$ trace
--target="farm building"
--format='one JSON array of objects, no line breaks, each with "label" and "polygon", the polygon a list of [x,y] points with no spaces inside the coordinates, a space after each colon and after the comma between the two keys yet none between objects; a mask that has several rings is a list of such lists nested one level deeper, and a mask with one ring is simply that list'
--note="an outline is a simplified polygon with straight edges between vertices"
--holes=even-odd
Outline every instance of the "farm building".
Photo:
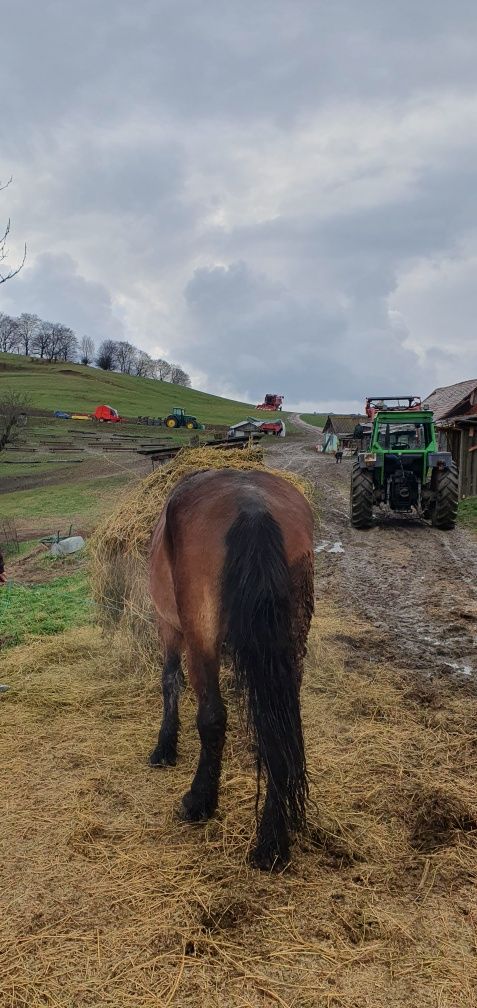
[{"label": "farm building", "polygon": [[323,430],[323,435],[322,450],[326,453],[332,453],[339,447],[343,448],[354,447],[354,432],[357,425],[369,423],[367,416],[353,415],[338,415],[332,414],[327,417]]},{"label": "farm building", "polygon": [[438,434],[439,448],[450,451],[459,471],[459,492],[462,497],[477,495],[477,378],[435,389],[425,400],[424,405],[433,412]]},{"label": "farm building", "polygon": [[247,419],[239,422],[229,428],[227,437],[231,439],[247,437],[252,434],[256,434],[263,421],[248,417]]},{"label": "farm building", "polygon": [[274,435],[284,437],[286,434],[286,428],[283,420],[259,420],[250,417],[245,420],[231,426],[228,431],[228,439],[242,439],[254,434],[263,434]]}]

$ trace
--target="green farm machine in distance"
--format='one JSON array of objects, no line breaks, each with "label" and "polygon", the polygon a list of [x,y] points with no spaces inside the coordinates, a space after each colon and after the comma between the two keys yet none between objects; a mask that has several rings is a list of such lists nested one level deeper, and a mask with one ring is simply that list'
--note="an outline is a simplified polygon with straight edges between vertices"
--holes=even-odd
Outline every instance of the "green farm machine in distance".
[{"label": "green farm machine in distance", "polygon": [[199,422],[195,416],[185,414],[184,408],[174,407],[171,413],[163,419],[163,424],[169,428],[185,428],[189,430],[200,430],[204,429],[204,425]]},{"label": "green farm machine in distance", "polygon": [[398,397],[369,397],[366,402],[366,414],[370,424],[356,426],[355,436],[366,449],[359,452],[352,468],[350,510],[351,524],[363,530],[372,527],[374,508],[397,515],[414,514],[429,521],[438,529],[449,530],[455,527],[458,503],[458,471],[449,452],[438,450],[432,412],[422,408],[420,398],[413,396]]}]

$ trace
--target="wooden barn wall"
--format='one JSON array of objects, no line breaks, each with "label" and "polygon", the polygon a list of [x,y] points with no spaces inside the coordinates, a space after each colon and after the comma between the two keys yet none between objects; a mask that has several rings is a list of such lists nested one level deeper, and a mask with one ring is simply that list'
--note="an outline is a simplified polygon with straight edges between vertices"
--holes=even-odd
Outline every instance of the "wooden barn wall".
[{"label": "wooden barn wall", "polygon": [[475,427],[467,427],[461,431],[460,474],[460,490],[461,496],[467,497],[477,495],[477,450],[471,452],[471,448],[477,448],[477,422]]}]

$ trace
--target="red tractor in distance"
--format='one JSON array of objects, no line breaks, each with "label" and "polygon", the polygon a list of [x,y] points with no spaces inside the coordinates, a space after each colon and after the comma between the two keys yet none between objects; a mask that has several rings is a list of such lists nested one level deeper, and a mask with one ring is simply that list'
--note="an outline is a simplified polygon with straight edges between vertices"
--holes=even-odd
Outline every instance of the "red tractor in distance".
[{"label": "red tractor in distance", "polygon": [[282,403],[285,396],[274,394],[266,394],[263,403],[256,406],[256,409],[259,409],[273,411],[282,411]]}]

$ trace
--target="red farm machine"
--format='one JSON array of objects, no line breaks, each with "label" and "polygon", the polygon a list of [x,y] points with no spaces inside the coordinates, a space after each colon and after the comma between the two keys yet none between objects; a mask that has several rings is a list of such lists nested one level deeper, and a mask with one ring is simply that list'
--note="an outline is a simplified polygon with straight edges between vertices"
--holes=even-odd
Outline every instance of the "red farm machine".
[{"label": "red farm machine", "polygon": [[119,414],[117,410],[107,405],[99,405],[92,415],[92,419],[99,422],[110,422],[115,423],[122,422],[123,418]]},{"label": "red farm machine", "polygon": [[256,409],[271,411],[282,411],[282,404],[284,396],[276,394],[266,394],[264,398],[264,402],[256,406]]},{"label": "red farm machine", "polygon": [[55,411],[54,415],[56,419],[88,420],[92,420],[96,422],[110,422],[114,423],[123,422],[124,418],[120,416],[117,410],[107,405],[101,405],[96,407],[94,413],[79,413],[75,412],[71,413],[60,409]]}]

